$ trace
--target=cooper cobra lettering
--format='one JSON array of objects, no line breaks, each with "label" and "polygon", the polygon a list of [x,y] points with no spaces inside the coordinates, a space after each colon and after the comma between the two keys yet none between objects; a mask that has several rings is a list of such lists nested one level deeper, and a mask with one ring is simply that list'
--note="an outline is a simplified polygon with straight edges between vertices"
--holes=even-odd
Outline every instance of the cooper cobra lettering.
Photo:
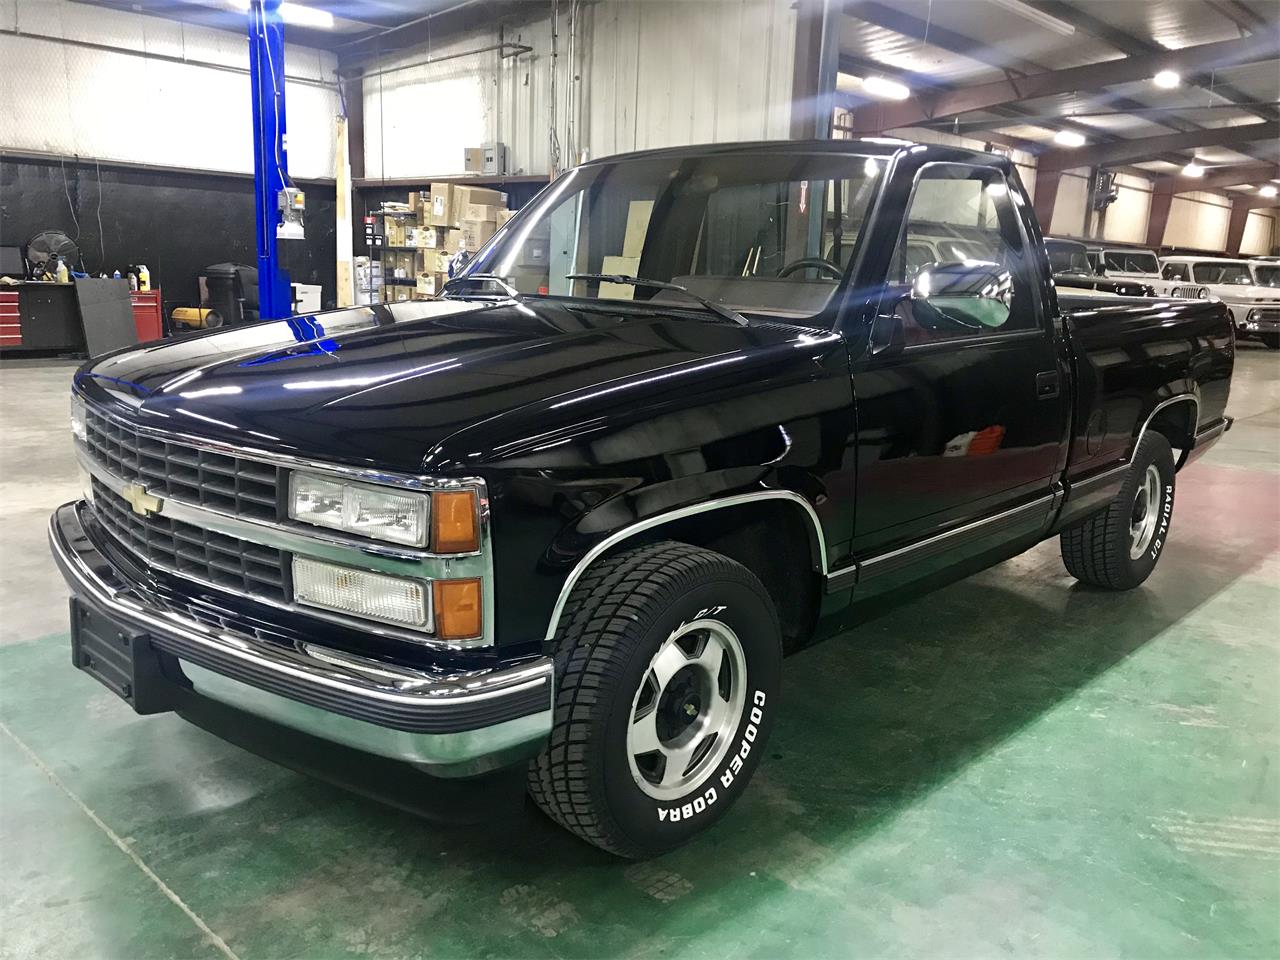
[{"label": "cooper cobra lettering", "polygon": [[[755,690],[752,699],[752,708],[737,751],[733,754],[719,777],[720,786],[727,790],[741,771],[744,762],[750,754],[753,744],[759,735],[759,726],[763,718],[763,707],[766,701],[766,694],[760,690]],[[709,809],[719,799],[715,786],[711,785],[699,796],[690,801],[674,807],[658,807],[658,821],[674,823],[686,820]]]}]

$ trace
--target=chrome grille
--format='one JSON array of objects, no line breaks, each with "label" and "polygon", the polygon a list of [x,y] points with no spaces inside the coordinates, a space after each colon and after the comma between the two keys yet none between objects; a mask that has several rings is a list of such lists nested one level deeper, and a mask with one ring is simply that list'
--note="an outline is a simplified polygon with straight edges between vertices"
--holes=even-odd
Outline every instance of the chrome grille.
[{"label": "chrome grille", "polygon": [[94,515],[117,540],[157,568],[188,576],[225,589],[275,601],[286,601],[284,572],[287,555],[274,548],[238,539],[158,515],[143,517],[136,514],[125,500],[94,477],[92,481]]},{"label": "chrome grille", "polygon": [[128,481],[141,484],[156,495],[206,507],[244,518],[272,522],[277,520],[278,469],[268,464],[214,452],[177,442],[155,438],[112,420],[89,408],[86,412],[86,432],[90,455],[111,473]]}]

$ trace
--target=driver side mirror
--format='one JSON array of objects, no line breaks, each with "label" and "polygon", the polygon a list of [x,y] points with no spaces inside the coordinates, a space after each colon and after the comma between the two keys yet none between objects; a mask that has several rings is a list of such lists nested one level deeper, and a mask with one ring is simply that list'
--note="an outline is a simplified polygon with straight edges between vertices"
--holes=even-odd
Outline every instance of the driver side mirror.
[{"label": "driver side mirror", "polygon": [[909,297],[912,319],[927,331],[946,335],[999,329],[1009,320],[1013,291],[1012,274],[1001,264],[987,261],[965,260],[928,263],[919,270],[912,285]]}]

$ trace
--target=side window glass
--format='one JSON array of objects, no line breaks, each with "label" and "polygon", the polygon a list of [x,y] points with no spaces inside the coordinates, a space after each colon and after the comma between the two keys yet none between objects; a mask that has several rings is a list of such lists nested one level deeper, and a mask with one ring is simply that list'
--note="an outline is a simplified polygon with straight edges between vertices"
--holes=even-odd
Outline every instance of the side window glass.
[{"label": "side window glass", "polygon": [[1016,216],[1012,192],[1000,171],[955,164],[936,164],[925,167],[916,183],[898,248],[890,262],[889,286],[905,288],[896,311],[902,319],[903,335],[907,345],[1033,329],[1038,325],[1033,289],[1036,267]]}]

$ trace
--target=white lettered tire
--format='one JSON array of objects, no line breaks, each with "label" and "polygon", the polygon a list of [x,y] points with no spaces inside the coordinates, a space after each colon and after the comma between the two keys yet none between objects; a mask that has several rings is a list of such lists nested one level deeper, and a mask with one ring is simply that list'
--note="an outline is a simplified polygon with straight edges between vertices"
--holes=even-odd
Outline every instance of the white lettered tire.
[{"label": "white lettered tire", "polygon": [[1135,451],[1129,474],[1117,495],[1106,508],[1061,532],[1060,539],[1062,559],[1069,573],[1080,581],[1109,589],[1124,590],[1139,586],[1151,575],[1168,540],[1173,514],[1176,475],[1171,445],[1163,435],[1149,430],[1142,437]]},{"label": "white lettered tire", "polygon": [[653,856],[681,845],[719,819],[744,790],[761,757],[776,713],[781,671],[781,640],[776,611],[765,589],[748,569],[719,553],[666,540],[599,560],[578,582],[566,606],[555,638],[558,681],[553,731],[546,749],[529,767],[529,790],[535,801],[553,819],[578,836],[616,855],[636,859]]}]

